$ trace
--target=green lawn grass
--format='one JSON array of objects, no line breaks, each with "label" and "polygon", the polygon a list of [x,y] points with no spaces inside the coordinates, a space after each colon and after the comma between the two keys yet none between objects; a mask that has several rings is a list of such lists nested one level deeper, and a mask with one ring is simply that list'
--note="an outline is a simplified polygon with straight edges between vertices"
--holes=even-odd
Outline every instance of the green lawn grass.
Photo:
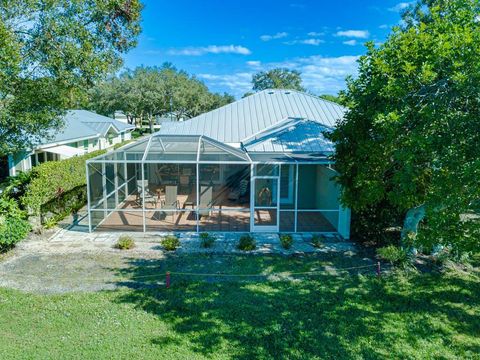
[{"label": "green lawn grass", "polygon": [[[394,274],[377,279],[369,268],[363,275],[344,273],[276,279],[225,279],[213,276],[199,279],[172,275],[172,287],[168,290],[158,283],[165,271],[226,272],[244,274],[318,270],[327,265],[340,268],[363,262],[342,257],[306,257],[292,258],[277,256],[173,256],[167,260],[133,260],[127,270],[119,271],[118,279],[127,287],[121,290],[92,293],[72,293],[60,295],[36,295],[0,288],[0,359],[178,359],[225,358],[246,359],[262,358],[315,359],[437,358],[441,359],[480,358],[480,280],[477,275],[461,273]],[[139,283],[141,276],[159,274],[160,279],[145,278]]]}]

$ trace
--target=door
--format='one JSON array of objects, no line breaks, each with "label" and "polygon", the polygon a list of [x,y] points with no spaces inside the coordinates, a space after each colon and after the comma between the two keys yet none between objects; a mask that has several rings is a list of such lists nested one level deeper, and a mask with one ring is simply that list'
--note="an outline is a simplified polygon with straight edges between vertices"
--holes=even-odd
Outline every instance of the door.
[{"label": "door", "polygon": [[252,191],[253,200],[251,216],[251,232],[278,232],[279,226],[279,200],[280,196],[279,187],[279,176],[264,176],[262,177],[254,177],[253,180],[253,193]]}]

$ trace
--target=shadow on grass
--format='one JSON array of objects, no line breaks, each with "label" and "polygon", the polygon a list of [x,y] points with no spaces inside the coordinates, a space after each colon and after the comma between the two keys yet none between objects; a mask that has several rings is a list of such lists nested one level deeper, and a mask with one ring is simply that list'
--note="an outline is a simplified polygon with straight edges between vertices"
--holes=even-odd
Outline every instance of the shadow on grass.
[{"label": "shadow on grass", "polygon": [[[480,333],[479,308],[480,287],[478,278],[463,278],[433,274],[414,275],[406,277],[391,276],[377,280],[369,268],[363,275],[341,272],[311,276],[289,277],[276,281],[271,278],[224,278],[217,276],[195,277],[172,274],[172,287],[166,290],[163,283],[165,271],[177,272],[246,274],[315,271],[327,268],[336,269],[367,264],[365,260],[334,255],[294,257],[266,256],[177,256],[173,255],[165,260],[131,260],[130,267],[119,272],[119,283],[132,289],[119,295],[117,302],[129,303],[162,319],[176,333],[175,337],[152,337],[151,343],[163,347],[188,347],[190,351],[206,356],[220,353],[240,359],[263,358],[371,358],[436,356],[480,353],[480,345],[475,337]],[[148,276],[159,274],[156,280]]]}]

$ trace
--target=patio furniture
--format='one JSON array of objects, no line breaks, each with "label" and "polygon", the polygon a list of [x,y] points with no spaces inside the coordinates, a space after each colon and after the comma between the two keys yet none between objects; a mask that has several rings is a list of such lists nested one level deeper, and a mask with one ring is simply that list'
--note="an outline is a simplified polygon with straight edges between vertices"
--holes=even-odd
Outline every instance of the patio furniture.
[{"label": "patio furniture", "polygon": [[210,216],[210,213],[213,206],[212,195],[213,195],[213,191],[211,186],[201,186],[200,197],[199,212],[199,216]]},{"label": "patio furniture", "polygon": [[185,189],[188,194],[190,191],[190,177],[187,175],[181,175],[179,178],[180,185],[181,189]]},{"label": "patio furniture", "polygon": [[[157,195],[150,191],[148,187],[148,180],[137,180],[137,191],[136,202],[139,206],[143,206],[143,201],[145,201],[145,203],[153,203],[156,209],[157,205],[158,199]],[[145,190],[145,192],[143,195],[143,190]]]},{"label": "patio furniture", "polygon": [[239,183],[237,188],[233,190],[229,193],[228,198],[229,200],[236,201],[245,196],[247,192],[248,188],[248,180],[244,179],[239,182]]},{"label": "patio furniture", "polygon": [[174,218],[176,213],[176,211],[180,206],[179,202],[177,198],[178,190],[178,186],[169,185],[165,186],[165,199],[161,205],[162,210],[176,210],[172,212],[172,218]]}]

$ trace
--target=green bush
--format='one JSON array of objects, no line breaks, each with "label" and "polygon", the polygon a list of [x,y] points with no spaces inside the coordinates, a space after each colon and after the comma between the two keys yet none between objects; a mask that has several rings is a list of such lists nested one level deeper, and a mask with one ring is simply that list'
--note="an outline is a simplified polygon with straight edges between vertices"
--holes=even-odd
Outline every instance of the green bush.
[{"label": "green bush", "polygon": [[254,238],[251,235],[247,234],[246,235],[242,235],[239,240],[237,247],[240,250],[247,251],[251,251],[255,249],[256,247],[256,242]]},{"label": "green bush", "polygon": [[293,243],[293,239],[292,235],[288,234],[284,234],[280,236],[280,242],[282,246],[285,249],[290,249]]},{"label": "green bush", "polygon": [[312,246],[316,248],[320,248],[324,247],[324,243],[326,238],[325,237],[324,235],[320,235],[316,234],[318,235],[313,235],[311,242]]},{"label": "green bush", "polygon": [[211,235],[208,233],[200,233],[200,246],[203,248],[208,248],[212,247],[216,239],[215,236]]},{"label": "green bush", "polygon": [[168,235],[161,240],[161,244],[164,249],[168,251],[173,251],[177,249],[180,245],[180,242],[177,236],[173,235]]},{"label": "green bush", "polygon": [[116,248],[122,250],[126,250],[131,249],[135,247],[135,243],[133,239],[129,236],[127,235],[124,235],[120,236],[115,245]]},{"label": "green bush", "polygon": [[86,187],[86,160],[105,153],[105,150],[100,150],[82,156],[74,157],[60,161],[45,162],[35,167],[31,170],[31,179],[26,191],[21,200],[22,205],[28,210],[29,214],[36,215],[41,215],[42,206],[60,197],[64,194],[78,187]]},{"label": "green bush", "polygon": [[60,221],[71,214],[81,209],[87,202],[87,190],[86,186],[80,186],[63,194],[41,206],[41,219],[44,226],[48,228],[50,224],[56,225]]},{"label": "green bush", "polygon": [[403,265],[407,263],[408,259],[408,255],[406,251],[402,248],[397,246],[389,245],[384,247],[377,249],[377,254],[380,259],[390,262],[393,265]]},{"label": "green bush", "polygon": [[29,223],[25,220],[19,218],[11,217],[0,217],[0,252],[8,250],[14,247],[16,243],[25,238],[31,229]]}]

